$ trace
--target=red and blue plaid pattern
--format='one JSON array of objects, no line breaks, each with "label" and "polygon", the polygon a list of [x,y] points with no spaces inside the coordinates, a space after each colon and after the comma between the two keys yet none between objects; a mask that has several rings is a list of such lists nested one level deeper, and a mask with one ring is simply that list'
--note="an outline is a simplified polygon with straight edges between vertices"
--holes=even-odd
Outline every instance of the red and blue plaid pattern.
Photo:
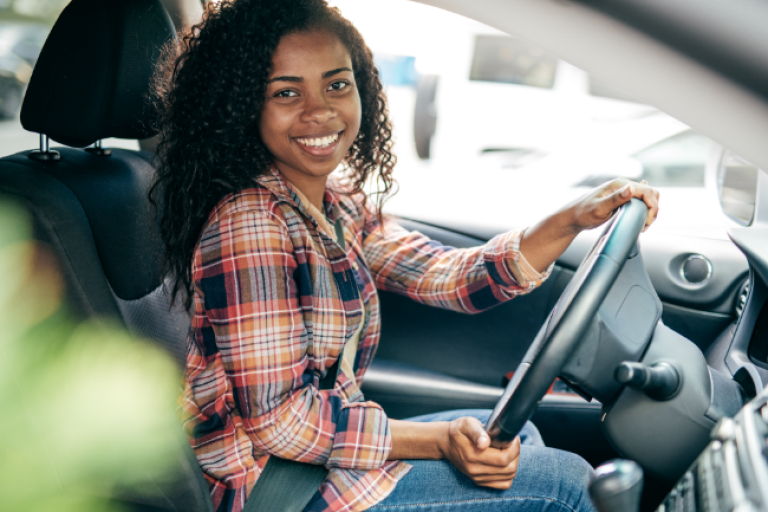
[{"label": "red and blue plaid pattern", "polygon": [[[397,292],[424,303],[470,313],[482,311],[536,287],[541,281],[523,283],[518,262],[519,231],[501,235],[481,247],[461,250],[443,246],[416,232],[408,232],[389,219],[380,225],[374,212],[363,206],[359,197],[336,194],[338,184],[331,179],[325,195],[326,214],[332,224],[340,218],[345,228],[346,252],[318,226],[288,182],[275,170],[256,179],[255,187],[225,197],[211,213],[193,257],[194,314],[188,346],[186,379],[182,401],[183,421],[191,443],[208,482],[215,511],[240,512],[270,455],[331,467],[328,477],[308,508],[313,511],[363,511],[384,499],[410,467],[407,463],[386,460],[392,448],[387,416],[377,404],[365,401],[359,387],[379,342],[380,318],[377,288]],[[320,380],[337,359],[352,333],[365,321],[355,360],[355,382],[340,371],[333,390],[318,390]]]}]

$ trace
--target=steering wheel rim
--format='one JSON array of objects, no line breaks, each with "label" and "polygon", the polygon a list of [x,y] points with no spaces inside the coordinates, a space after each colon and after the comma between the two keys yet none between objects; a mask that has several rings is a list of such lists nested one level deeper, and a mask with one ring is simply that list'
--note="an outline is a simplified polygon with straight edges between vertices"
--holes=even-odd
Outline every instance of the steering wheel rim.
[{"label": "steering wheel rim", "polygon": [[510,444],[523,426],[530,418],[553,381],[561,372],[570,357],[578,346],[583,335],[636,245],[637,238],[645,224],[648,208],[642,200],[633,199],[618,209],[578,269],[539,331],[489,418],[486,427],[492,441],[492,446],[500,448]]}]

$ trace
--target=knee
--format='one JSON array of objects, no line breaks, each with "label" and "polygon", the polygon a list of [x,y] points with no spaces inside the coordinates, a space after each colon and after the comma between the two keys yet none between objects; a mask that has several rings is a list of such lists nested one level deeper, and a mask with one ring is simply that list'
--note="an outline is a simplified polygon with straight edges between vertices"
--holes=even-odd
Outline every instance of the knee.
[{"label": "knee", "polygon": [[523,446],[521,452],[521,459],[518,473],[519,483],[521,487],[525,486],[529,492],[531,491],[550,501],[555,508],[576,512],[594,512],[588,492],[588,485],[594,469],[581,457],[572,453],[550,448],[528,447]]},{"label": "knee", "polygon": [[562,496],[574,511],[579,512],[593,512],[594,508],[591,502],[588,491],[588,486],[594,471],[591,465],[580,456],[569,452],[560,452],[560,456],[561,460],[560,464],[561,472],[560,476],[562,488]]},{"label": "knee", "polygon": [[582,482],[587,484],[590,480],[594,470],[588,462],[579,455],[569,452],[561,452],[562,462],[564,468],[574,481]]}]

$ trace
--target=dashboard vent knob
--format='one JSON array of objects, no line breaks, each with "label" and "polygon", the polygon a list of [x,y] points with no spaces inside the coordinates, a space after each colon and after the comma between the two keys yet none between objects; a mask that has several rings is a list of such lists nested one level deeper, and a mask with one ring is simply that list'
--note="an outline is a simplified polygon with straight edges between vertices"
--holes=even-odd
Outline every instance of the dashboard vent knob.
[{"label": "dashboard vent knob", "polygon": [[711,262],[705,257],[699,254],[695,254],[688,257],[683,263],[681,267],[681,276],[688,284],[701,285],[707,282],[711,277],[713,269]]},{"label": "dashboard vent knob", "polygon": [[737,298],[736,308],[735,308],[737,316],[741,316],[742,313],[746,304],[749,292],[749,279],[743,283],[740,292]]}]

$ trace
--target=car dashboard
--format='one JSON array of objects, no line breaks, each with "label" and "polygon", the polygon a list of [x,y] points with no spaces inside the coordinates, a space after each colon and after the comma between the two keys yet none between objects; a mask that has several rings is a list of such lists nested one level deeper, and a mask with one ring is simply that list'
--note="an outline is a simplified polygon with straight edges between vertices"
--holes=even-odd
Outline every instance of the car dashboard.
[{"label": "car dashboard", "polygon": [[741,512],[764,511],[768,506],[768,389],[750,402],[733,418],[723,418],[712,431],[711,442],[681,478],[658,508],[656,512],[691,511],[710,512],[730,510]]}]

